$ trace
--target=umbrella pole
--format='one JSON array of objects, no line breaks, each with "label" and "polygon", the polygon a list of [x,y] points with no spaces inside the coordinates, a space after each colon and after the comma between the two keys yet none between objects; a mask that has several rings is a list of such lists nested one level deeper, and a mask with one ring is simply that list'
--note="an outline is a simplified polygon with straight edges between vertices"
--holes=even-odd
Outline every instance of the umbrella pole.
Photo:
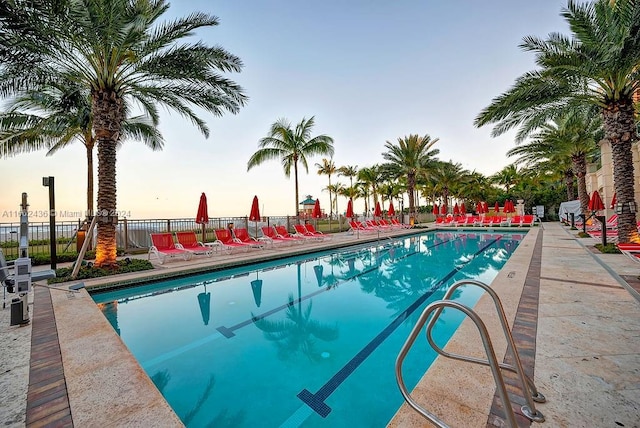
[{"label": "umbrella pole", "polygon": [[204,244],[206,241],[206,224],[204,223],[202,223],[202,243]]}]

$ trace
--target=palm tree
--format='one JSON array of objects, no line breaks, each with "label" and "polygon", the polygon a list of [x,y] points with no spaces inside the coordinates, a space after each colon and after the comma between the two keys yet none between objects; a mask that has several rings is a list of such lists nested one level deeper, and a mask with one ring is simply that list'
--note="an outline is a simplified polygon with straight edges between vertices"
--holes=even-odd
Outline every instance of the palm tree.
[{"label": "palm tree", "polygon": [[318,175],[327,175],[329,184],[328,183],[327,190],[329,191],[330,207],[330,219],[333,214],[333,209],[334,203],[332,195],[333,195],[333,187],[331,183],[331,176],[337,172],[337,169],[332,159],[323,158],[321,163],[316,163],[317,171]]},{"label": "palm tree", "polygon": [[259,150],[252,155],[247,164],[247,171],[267,160],[275,159],[280,160],[284,168],[285,176],[290,177],[292,167],[294,172],[295,190],[295,215],[298,216],[299,202],[298,166],[300,163],[308,174],[308,164],[307,157],[317,155],[334,156],[333,139],[326,135],[311,136],[312,129],[315,124],[315,120],[312,116],[309,120],[305,118],[292,129],[290,122],[282,118],[272,124],[268,136],[261,139],[259,143]]},{"label": "palm tree", "polygon": [[[96,266],[109,266],[116,262],[116,150],[123,132],[127,105],[135,104],[156,123],[158,119],[158,103],[188,118],[205,136],[209,136],[209,128],[190,106],[196,106],[219,117],[225,112],[237,113],[247,100],[240,86],[222,76],[219,72],[240,72],[243,65],[240,59],[219,47],[209,47],[201,42],[187,43],[184,39],[192,36],[196,29],[218,25],[217,17],[202,13],[194,13],[171,22],[157,23],[158,19],[168,10],[169,4],[162,0],[113,0],[106,2],[81,0],[70,2],[44,2],[44,13],[34,13],[21,20],[36,36],[44,32],[46,44],[27,37],[13,53],[25,54],[21,59],[27,65],[21,65],[15,60],[4,64],[0,72],[0,94],[13,94],[30,89],[46,87],[64,78],[90,91],[94,135],[98,149],[98,185],[97,204],[98,212],[105,214],[98,217]],[[25,29],[7,25],[0,28],[0,40],[19,41]],[[15,13],[22,13],[23,2],[17,2]],[[7,52],[0,50],[0,59],[6,58]],[[34,29],[38,25],[45,29]]]},{"label": "palm tree", "polygon": [[614,186],[618,201],[624,209],[618,215],[618,234],[619,242],[639,241],[636,223],[636,204],[634,192],[634,171],[631,148],[637,137],[635,116],[636,108],[633,98],[640,88],[638,76],[638,65],[640,61],[640,3],[634,0],[597,0],[586,4],[570,0],[567,7],[562,12],[570,27],[572,38],[554,32],[545,40],[530,36],[525,38],[521,46],[524,50],[536,53],[536,62],[540,69],[525,74],[517,79],[513,87],[495,99],[479,115],[475,121],[476,127],[496,122],[492,134],[499,135],[514,127],[525,123],[534,128],[541,126],[567,106],[595,105],[601,110],[604,126],[604,143],[612,145]]},{"label": "palm tree", "polygon": [[512,164],[513,165],[508,165],[490,177],[493,183],[497,184],[503,187],[507,195],[509,195],[510,189],[516,185],[518,181],[519,173],[516,166]]},{"label": "palm tree", "polygon": [[350,187],[353,187],[353,178],[358,176],[358,169],[357,165],[354,166],[343,166],[339,168],[338,169],[338,174],[342,176],[348,177],[350,181]]},{"label": "palm tree", "polygon": [[386,152],[382,153],[383,158],[389,163],[384,167],[395,172],[396,177],[405,176],[407,180],[407,190],[409,201],[409,215],[415,218],[415,191],[416,177],[420,171],[428,167],[438,153],[439,149],[432,149],[433,145],[440,140],[437,138],[432,140],[428,134],[421,136],[412,134],[398,139],[397,145],[387,141],[385,144]]},{"label": "palm tree", "polygon": [[434,189],[440,193],[444,204],[449,205],[449,197],[453,194],[457,195],[460,184],[466,172],[459,163],[445,162],[437,162],[435,168],[431,169],[430,175],[435,183]]},{"label": "palm tree", "polygon": [[[93,180],[94,176],[93,155],[96,140],[92,127],[91,105],[88,92],[68,81],[68,85],[46,86],[38,90],[29,90],[11,102],[6,113],[0,114],[0,156],[6,157],[21,153],[47,148],[47,156],[52,155],[74,142],[79,141],[85,146],[87,162],[87,217],[93,216],[94,191]],[[127,118],[123,124],[123,137],[119,144],[128,138],[139,140],[153,150],[161,150],[164,142],[156,124],[147,115]],[[30,114],[35,111],[42,114]]]},{"label": "palm tree", "polygon": [[596,141],[599,141],[602,134],[602,123],[599,117],[586,109],[575,109],[540,127],[539,131],[531,135],[531,140],[528,144],[511,149],[507,154],[508,156],[519,155],[521,160],[525,160],[530,163],[537,164],[550,159],[558,167],[570,160],[572,167],[569,176],[565,170],[565,179],[577,177],[578,185],[578,194],[583,214],[588,211],[589,196],[586,189],[586,180],[587,160],[595,156],[597,149]]},{"label": "palm tree", "polygon": [[362,186],[364,186],[371,190],[370,193],[367,189],[367,194],[373,196],[373,206],[378,202],[378,183],[381,179],[380,174],[380,168],[378,165],[374,165],[371,167],[364,167],[358,171],[358,179]]}]

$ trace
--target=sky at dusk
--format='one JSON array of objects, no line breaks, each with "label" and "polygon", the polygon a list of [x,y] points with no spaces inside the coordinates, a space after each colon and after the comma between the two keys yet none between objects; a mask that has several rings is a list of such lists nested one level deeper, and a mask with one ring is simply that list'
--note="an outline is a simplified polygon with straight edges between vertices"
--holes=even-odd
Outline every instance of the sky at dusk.
[{"label": "sky at dusk", "polygon": [[[165,140],[164,151],[154,152],[135,141],[126,141],[117,154],[118,210],[129,219],[154,218],[194,218],[201,192],[207,193],[210,217],[248,216],[254,194],[259,198],[262,215],[294,215],[294,177],[286,178],[280,161],[268,161],[247,172],[247,162],[274,121],[284,117],[294,125],[304,118],[315,116],[313,135],[326,134],[334,138],[336,166],[369,167],[383,161],[384,144],[411,134],[430,135],[432,139],[438,138],[439,160],[458,162],[466,169],[492,175],[511,162],[504,153],[513,146],[513,132],[498,138],[490,138],[491,127],[476,129],[472,124],[479,111],[511,86],[519,75],[536,68],[533,55],[518,48],[524,36],[533,35],[544,38],[551,32],[570,33],[560,13],[567,0],[417,1],[362,0],[301,2],[289,0],[182,0],[172,2],[164,21],[201,11],[218,16],[221,25],[199,30],[192,39],[222,47],[243,59],[243,72],[225,75],[242,86],[250,102],[237,114],[214,117],[200,110],[212,133],[207,140],[190,122],[170,111],[163,111],[160,128]],[[48,209],[48,189],[42,186],[43,176],[55,176],[58,220],[75,220],[86,207],[86,158],[84,145],[77,143],[47,158],[44,150],[0,160],[0,223],[15,221],[22,191],[28,193],[32,221],[49,221],[37,213]],[[309,172],[300,169],[300,201],[307,195],[320,199],[321,205],[328,213],[327,177],[316,174],[321,157],[309,158]],[[338,212],[346,210],[346,198],[338,198]],[[333,177],[331,181],[349,185],[348,177]],[[363,200],[355,201],[355,211],[363,210]]]}]

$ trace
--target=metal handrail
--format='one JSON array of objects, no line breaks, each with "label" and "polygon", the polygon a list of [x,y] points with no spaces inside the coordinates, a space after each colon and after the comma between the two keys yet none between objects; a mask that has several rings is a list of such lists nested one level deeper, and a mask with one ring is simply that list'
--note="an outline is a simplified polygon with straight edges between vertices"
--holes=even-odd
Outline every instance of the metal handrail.
[{"label": "metal handrail", "polygon": [[495,353],[486,327],[478,315],[472,310],[463,304],[449,300],[439,300],[430,304],[425,308],[400,351],[395,364],[396,379],[401,392],[406,402],[411,407],[439,428],[446,428],[449,426],[436,416],[419,405],[411,396],[405,385],[402,375],[402,365],[409,350],[413,345],[415,340],[431,314],[433,312],[444,307],[448,307],[459,310],[468,316],[475,324],[481,336],[482,340],[499,394],[503,404],[507,420],[511,427],[517,427],[517,423],[513,411],[506,389]]},{"label": "metal handrail", "polygon": [[[452,296],[456,289],[464,285],[473,285],[481,288],[488,293],[493,300],[508,346],[514,358],[515,366],[504,363],[499,363],[500,368],[508,370],[517,374],[523,394],[528,404],[521,406],[522,413],[532,421],[540,422],[544,422],[544,416],[540,412],[536,410],[534,402],[542,403],[547,400],[537,389],[533,381],[524,372],[522,364],[501,302],[496,292],[486,284],[480,281],[467,279],[456,282],[449,288],[441,300],[448,300]],[[426,331],[427,339],[434,350],[441,355],[454,359],[460,360],[483,365],[489,365],[488,361],[473,357],[450,353],[440,348],[433,339],[432,330],[438,317],[439,317],[443,309],[439,309],[427,325]]]},{"label": "metal handrail", "polygon": [[[419,332],[427,321],[426,334],[428,342],[436,352],[446,357],[491,367],[499,394],[503,402],[506,411],[507,407],[511,411],[506,413],[511,426],[517,426],[509,398],[506,392],[500,368],[515,372],[518,376],[523,394],[528,403],[520,407],[523,415],[534,422],[543,422],[545,419],[542,413],[536,410],[534,402],[546,402],[545,396],[537,390],[533,381],[525,374],[500,300],[495,291],[485,284],[476,280],[461,280],[452,285],[445,294],[442,300],[430,304],[424,311],[401,350],[396,363],[396,377],[402,393],[409,405],[430,421],[440,427],[446,426],[441,420],[417,404],[411,397],[407,391],[402,378],[401,366],[406,354],[413,344]],[[450,307],[462,311],[472,319],[480,332],[487,356],[487,360],[446,352],[433,341],[432,330],[443,310],[443,307]],[[488,292],[494,302],[508,346],[514,356],[515,366],[497,361],[495,355],[491,341],[484,325],[476,313],[467,307],[450,299],[456,289],[464,285],[475,285]],[[431,312],[435,312],[433,317],[429,319]]]}]

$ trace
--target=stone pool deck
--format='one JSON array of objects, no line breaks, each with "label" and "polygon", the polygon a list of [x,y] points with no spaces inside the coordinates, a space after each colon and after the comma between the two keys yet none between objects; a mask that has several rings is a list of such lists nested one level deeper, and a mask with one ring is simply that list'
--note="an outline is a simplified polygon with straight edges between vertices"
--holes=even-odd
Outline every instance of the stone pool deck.
[{"label": "stone pool deck", "polygon": [[[640,418],[640,283],[640,265],[619,254],[596,254],[589,248],[596,242],[591,239],[575,239],[575,233],[557,223],[543,223],[541,227],[533,228],[492,283],[502,301],[525,368],[548,401],[536,406],[547,420],[538,426],[561,427],[623,426],[638,427]],[[181,423],[108,323],[85,289],[73,294],[66,290],[67,283],[63,289],[55,290],[37,286],[31,296],[31,323],[23,327],[9,326],[9,304],[0,313],[0,401],[0,420],[7,427],[41,426],[181,426]],[[504,426],[504,413],[489,368],[439,357],[414,391],[415,399],[451,426],[462,427]],[[138,281],[150,275],[167,276],[247,263],[258,258],[278,258],[297,252],[308,252],[331,246],[344,246],[367,240],[384,240],[407,230],[371,236],[338,235],[326,243],[306,243],[302,246],[229,255],[220,254],[187,262],[172,261],[150,272],[121,276],[118,281]],[[447,346],[447,350],[469,355],[483,355],[476,328],[467,320]],[[474,308],[487,324],[499,361],[505,358],[506,343],[501,335],[492,303],[484,296]],[[404,405],[388,425],[392,427],[431,426],[428,422]],[[511,375],[504,374],[516,413],[523,402]],[[102,278],[85,282],[87,287],[100,287],[115,280]],[[528,420],[517,414],[518,426],[530,426]]]}]

